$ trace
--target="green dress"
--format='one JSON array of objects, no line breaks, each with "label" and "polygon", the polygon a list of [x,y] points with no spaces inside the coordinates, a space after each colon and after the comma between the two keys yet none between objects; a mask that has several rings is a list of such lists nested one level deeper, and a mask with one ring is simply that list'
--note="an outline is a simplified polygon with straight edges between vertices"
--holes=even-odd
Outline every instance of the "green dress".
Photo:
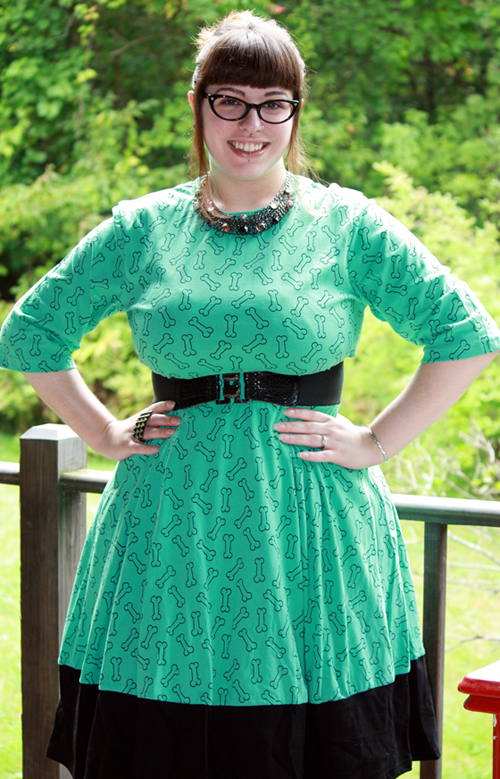
[{"label": "green dress", "polygon": [[[279,441],[273,427],[283,416],[283,407],[257,401],[224,405],[207,403],[177,412],[183,423],[155,456],[133,456],[119,464],[103,495],[84,548],[69,609],[59,663],[81,671],[80,681],[106,690],[164,702],[239,707],[332,702],[391,683],[424,653],[412,580],[399,524],[384,477],[378,467],[357,470],[303,461],[295,449]],[[115,311],[126,311],[140,360],[164,376],[187,378],[233,371],[271,371],[302,376],[324,370],[355,354],[366,306],[408,340],[424,346],[424,361],[454,360],[500,349],[500,331],[466,286],[453,278],[401,224],[358,192],[297,179],[300,193],[291,211],[276,226],[257,236],[221,235],[205,225],[193,207],[194,182],[118,205],[112,217],[94,230],[17,304],[2,330],[1,365],[32,372],[69,369],[82,335]],[[335,415],[339,407],[320,408]]]}]

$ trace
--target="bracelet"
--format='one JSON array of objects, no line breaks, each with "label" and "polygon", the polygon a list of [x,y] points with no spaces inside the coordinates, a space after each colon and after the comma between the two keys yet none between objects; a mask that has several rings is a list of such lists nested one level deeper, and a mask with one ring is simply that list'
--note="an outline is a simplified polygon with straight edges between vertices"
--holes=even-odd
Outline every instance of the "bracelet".
[{"label": "bracelet", "polygon": [[383,456],[385,464],[387,461],[388,463],[388,457],[385,451],[380,442],[375,435],[372,430],[371,427],[367,427],[370,434],[376,445],[377,445]]},{"label": "bracelet", "polygon": [[148,421],[151,415],[153,414],[153,410],[143,410],[139,415],[134,426],[132,437],[135,440],[139,442],[144,442],[144,431]]}]

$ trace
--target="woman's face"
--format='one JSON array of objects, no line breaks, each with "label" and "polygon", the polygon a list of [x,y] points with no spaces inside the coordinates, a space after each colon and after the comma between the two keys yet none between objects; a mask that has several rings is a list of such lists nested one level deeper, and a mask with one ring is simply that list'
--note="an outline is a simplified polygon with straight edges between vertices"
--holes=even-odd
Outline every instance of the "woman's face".
[{"label": "woman's face", "polygon": [[[201,109],[204,140],[210,155],[210,170],[213,175],[221,174],[241,180],[254,180],[283,169],[283,155],[288,147],[293,126],[293,118],[283,124],[272,124],[262,121],[254,108],[243,120],[229,121],[217,117],[211,109],[207,99],[203,99]],[[206,90],[207,94],[221,94],[235,97],[253,104],[282,99],[293,99],[293,93],[280,87],[259,88],[225,85],[209,85]],[[192,105],[192,92],[189,98]]]}]

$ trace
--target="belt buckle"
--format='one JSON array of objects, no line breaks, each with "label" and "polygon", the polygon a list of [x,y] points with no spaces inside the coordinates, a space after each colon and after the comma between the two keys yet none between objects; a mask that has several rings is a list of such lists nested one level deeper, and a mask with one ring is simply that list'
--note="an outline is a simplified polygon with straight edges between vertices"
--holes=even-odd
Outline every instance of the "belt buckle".
[{"label": "belt buckle", "polygon": [[219,387],[222,383],[222,398],[216,400],[216,404],[228,404],[232,400],[235,402],[245,402],[241,397],[241,393],[240,374],[235,372],[236,373],[227,373],[219,375]]}]

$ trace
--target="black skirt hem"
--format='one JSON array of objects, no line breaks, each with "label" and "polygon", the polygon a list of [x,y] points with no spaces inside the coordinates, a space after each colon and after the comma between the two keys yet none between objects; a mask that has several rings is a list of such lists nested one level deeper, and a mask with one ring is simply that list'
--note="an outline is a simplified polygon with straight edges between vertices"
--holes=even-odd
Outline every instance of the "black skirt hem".
[{"label": "black skirt hem", "polygon": [[437,759],[440,755],[432,701],[424,657],[412,661],[409,674],[398,675],[392,684],[356,694],[345,700],[315,704],[240,707],[192,705],[144,699],[121,693],[102,691],[95,685],[79,684],[80,672],[67,666],[60,666],[61,696],[53,732],[46,756],[65,765],[75,779],[187,779],[343,779],[393,779],[412,769],[412,761]]}]

